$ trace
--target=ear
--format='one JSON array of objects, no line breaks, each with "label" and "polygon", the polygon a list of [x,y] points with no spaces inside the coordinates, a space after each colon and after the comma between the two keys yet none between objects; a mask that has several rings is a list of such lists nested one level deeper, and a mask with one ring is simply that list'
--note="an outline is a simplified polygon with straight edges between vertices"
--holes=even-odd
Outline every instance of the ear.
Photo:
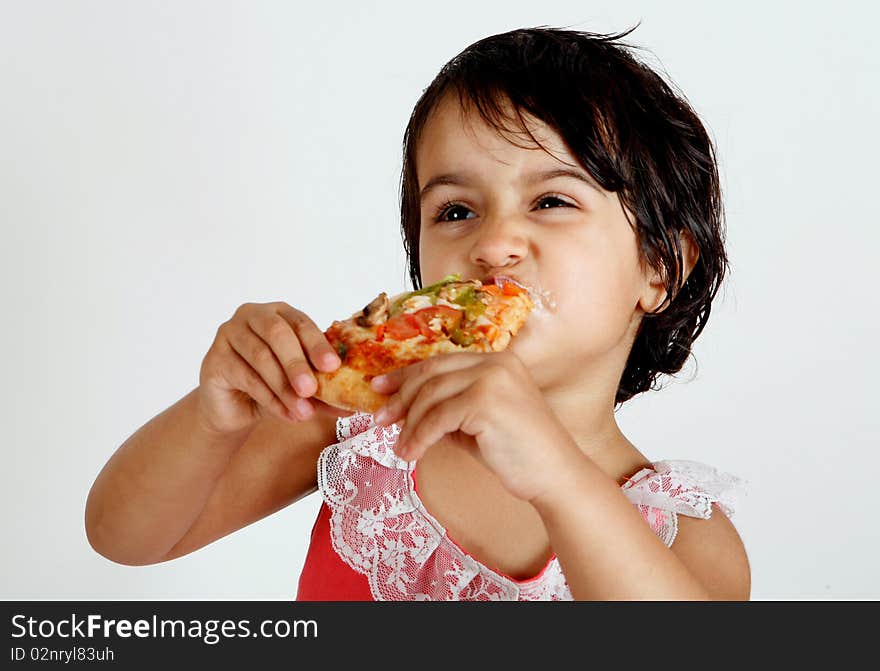
[{"label": "ear", "polygon": [[[652,312],[664,303],[667,295],[665,279],[665,274],[662,268],[659,270],[648,266],[645,285],[639,300],[639,308],[646,313]],[[679,238],[684,266],[681,272],[681,284],[683,285],[693,269],[699,257],[699,250],[687,231],[680,231]],[[668,303],[657,312],[662,312],[668,307]]]}]

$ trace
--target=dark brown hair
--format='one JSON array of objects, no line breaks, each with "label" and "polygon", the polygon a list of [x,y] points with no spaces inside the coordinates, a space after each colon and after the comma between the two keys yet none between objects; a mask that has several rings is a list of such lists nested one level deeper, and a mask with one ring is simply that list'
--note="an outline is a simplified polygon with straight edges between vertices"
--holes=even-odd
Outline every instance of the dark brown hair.
[{"label": "dark brown hair", "polygon": [[[667,292],[666,302],[643,317],[615,395],[617,405],[646,390],[658,389],[657,376],[679,372],[691,353],[692,344],[704,328],[728,264],[724,241],[724,218],[715,150],[705,128],[684,97],[629,51],[640,48],[619,41],[636,28],[617,34],[600,34],[539,26],[491,36],[474,43],[446,64],[417,101],[404,135],[401,187],[401,227],[412,287],[420,289],[419,242],[421,220],[415,153],[419,138],[434,109],[447,93],[456,93],[463,108],[476,109],[486,123],[508,137],[504,104],[512,104],[521,126],[540,147],[521,118],[524,111],[547,124],[561,136],[576,159],[606,191],[617,192],[623,205],[636,216],[632,225],[637,236],[643,268],[648,264],[663,274]],[[699,259],[685,282],[681,282],[682,253],[679,236],[687,235],[699,251]]]}]

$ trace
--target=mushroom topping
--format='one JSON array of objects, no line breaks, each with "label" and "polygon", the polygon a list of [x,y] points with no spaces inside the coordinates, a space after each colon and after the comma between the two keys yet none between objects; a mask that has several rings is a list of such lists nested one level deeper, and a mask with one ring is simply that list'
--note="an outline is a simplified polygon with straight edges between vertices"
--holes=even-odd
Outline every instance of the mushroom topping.
[{"label": "mushroom topping", "polygon": [[382,292],[379,296],[362,309],[362,314],[356,318],[356,322],[359,326],[368,327],[387,321],[390,304],[386,293]]}]

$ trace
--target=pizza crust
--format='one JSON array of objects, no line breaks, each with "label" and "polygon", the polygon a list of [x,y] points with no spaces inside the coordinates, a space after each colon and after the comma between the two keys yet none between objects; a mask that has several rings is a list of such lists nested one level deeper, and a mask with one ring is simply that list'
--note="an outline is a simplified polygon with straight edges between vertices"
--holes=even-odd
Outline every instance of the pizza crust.
[{"label": "pizza crust", "polygon": [[389,395],[379,393],[372,389],[366,375],[350,367],[344,365],[332,372],[314,371],[317,382],[317,390],[314,397],[332,406],[358,412],[374,413],[388,400]]}]

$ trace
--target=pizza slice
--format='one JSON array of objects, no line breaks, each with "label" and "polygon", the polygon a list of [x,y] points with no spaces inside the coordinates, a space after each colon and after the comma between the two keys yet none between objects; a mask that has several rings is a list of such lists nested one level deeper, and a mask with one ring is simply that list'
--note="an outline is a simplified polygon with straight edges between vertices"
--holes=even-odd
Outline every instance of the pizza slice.
[{"label": "pizza slice", "polygon": [[341,367],[332,372],[314,371],[318,385],[315,397],[331,405],[348,410],[373,413],[386,402],[388,397],[373,390],[369,383],[373,377],[442,353],[467,351],[484,352],[505,350],[535,307],[529,288],[511,278],[499,276],[485,280],[461,280],[460,274],[453,274],[432,285],[390,298],[384,292],[348,319],[334,322],[324,333],[343,361]]}]

